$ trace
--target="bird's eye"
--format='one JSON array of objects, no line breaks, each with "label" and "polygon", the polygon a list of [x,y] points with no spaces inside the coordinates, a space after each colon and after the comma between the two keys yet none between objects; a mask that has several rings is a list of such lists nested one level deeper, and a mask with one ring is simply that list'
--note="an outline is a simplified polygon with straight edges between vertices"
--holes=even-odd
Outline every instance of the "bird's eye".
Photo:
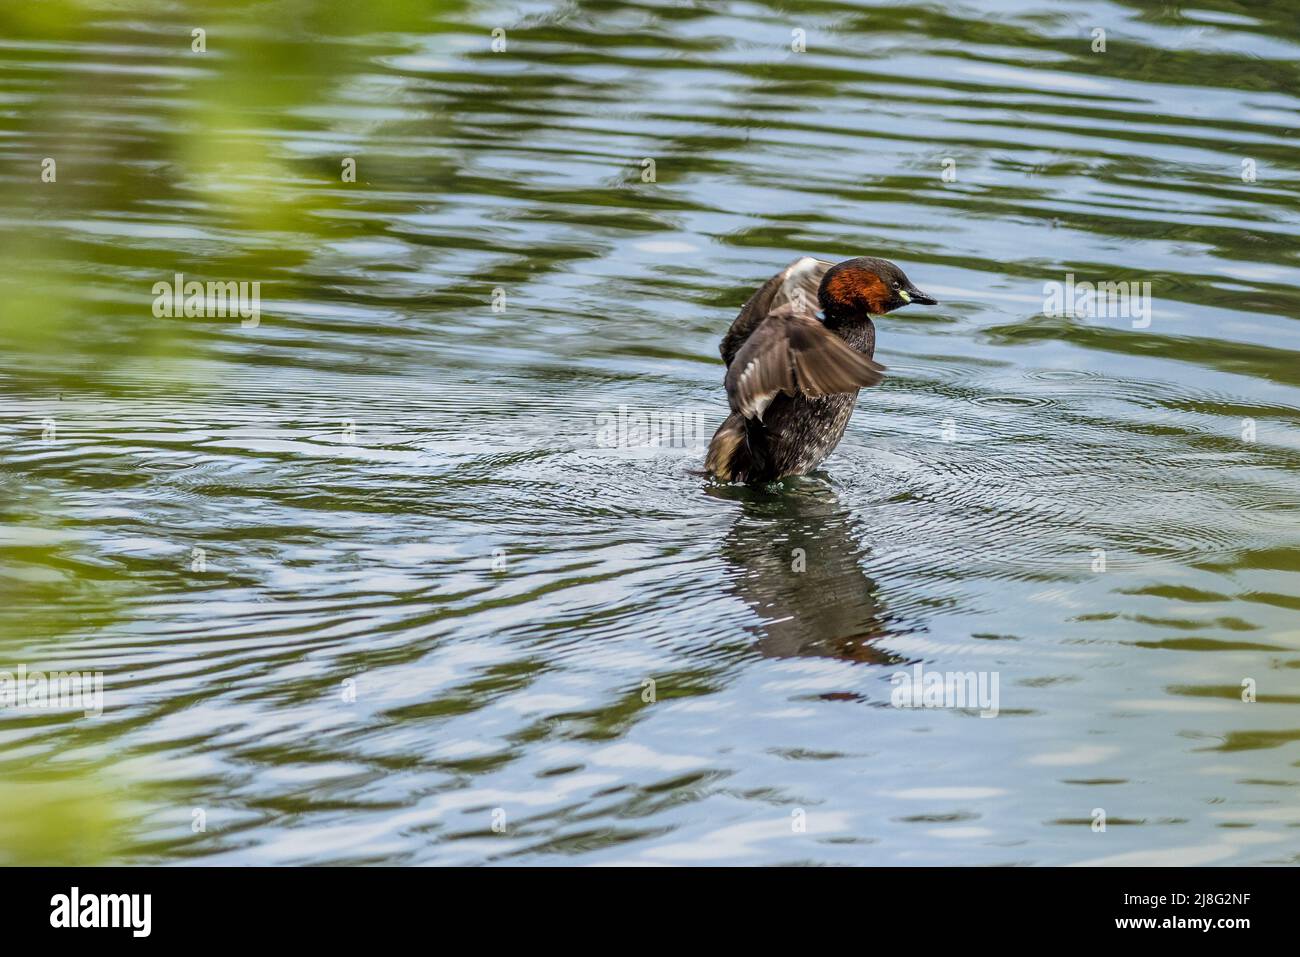
[{"label": "bird's eye", "polygon": [[892,284],[893,288],[897,290],[897,289],[901,288],[901,283],[898,281],[894,281]]}]

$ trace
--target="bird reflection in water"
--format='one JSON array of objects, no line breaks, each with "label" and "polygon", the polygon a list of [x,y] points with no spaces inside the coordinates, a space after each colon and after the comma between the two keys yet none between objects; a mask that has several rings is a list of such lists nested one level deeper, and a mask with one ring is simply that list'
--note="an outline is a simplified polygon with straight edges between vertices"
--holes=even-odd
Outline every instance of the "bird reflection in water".
[{"label": "bird reflection in water", "polygon": [[728,485],[709,488],[710,495],[740,502],[742,509],[722,545],[722,554],[731,570],[731,588],[761,619],[758,651],[769,657],[827,657],[876,665],[899,665],[909,660],[879,646],[884,637],[910,630],[886,613],[878,599],[878,585],[863,572],[863,559],[868,553],[856,521],[821,474],[786,481],[779,492]]}]

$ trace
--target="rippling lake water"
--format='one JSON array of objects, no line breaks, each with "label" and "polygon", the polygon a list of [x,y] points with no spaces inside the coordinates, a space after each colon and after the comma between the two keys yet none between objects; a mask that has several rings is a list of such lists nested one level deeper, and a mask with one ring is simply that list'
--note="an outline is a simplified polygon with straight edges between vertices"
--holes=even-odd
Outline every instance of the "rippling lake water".
[{"label": "rippling lake water", "polygon": [[[1300,23],[1287,4],[1042,3],[861,5],[842,3],[217,4],[53,0],[0,12],[0,522],[0,668],[102,672],[104,712],[0,708],[0,861],[154,863],[1282,864],[1300,858]],[[889,257],[943,304],[897,311],[876,324],[886,382],[863,393],[844,443],[816,475],[765,491],[718,485],[700,475],[705,442],[727,410],[716,343],[753,287],[802,254]],[[999,711],[894,707],[894,675],[922,670],[996,676]],[[155,317],[153,287],[185,280],[260,282],[259,317]],[[1150,282],[1151,315],[1045,316],[1045,283]],[[639,444],[648,423],[673,423],[687,441]]]}]

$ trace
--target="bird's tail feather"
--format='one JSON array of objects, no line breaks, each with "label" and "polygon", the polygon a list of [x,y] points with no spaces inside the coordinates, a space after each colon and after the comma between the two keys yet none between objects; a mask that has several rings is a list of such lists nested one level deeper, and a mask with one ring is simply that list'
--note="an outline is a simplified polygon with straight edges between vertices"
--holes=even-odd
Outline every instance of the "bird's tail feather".
[{"label": "bird's tail feather", "polygon": [[764,469],[764,444],[761,423],[749,420],[734,411],[719,427],[710,443],[705,464],[709,472],[719,479],[725,481],[746,482]]}]

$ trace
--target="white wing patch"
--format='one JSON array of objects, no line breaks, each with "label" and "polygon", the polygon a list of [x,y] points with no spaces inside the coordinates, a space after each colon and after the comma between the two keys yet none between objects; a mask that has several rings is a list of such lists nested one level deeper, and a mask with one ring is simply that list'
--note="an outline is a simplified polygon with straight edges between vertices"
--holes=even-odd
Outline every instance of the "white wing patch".
[{"label": "white wing patch", "polygon": [[[777,393],[773,392],[768,394],[754,396],[753,400],[741,412],[747,417],[756,417],[761,423],[763,413],[770,404]],[[742,371],[737,381],[737,387],[743,389],[758,370],[760,364],[756,359],[749,362]]]},{"label": "white wing patch", "polygon": [[805,256],[795,261],[784,271],[779,295],[774,298],[774,302],[784,302],[793,304],[799,312],[815,312],[818,307],[816,292],[823,274],[833,263],[818,260],[813,257]]}]

